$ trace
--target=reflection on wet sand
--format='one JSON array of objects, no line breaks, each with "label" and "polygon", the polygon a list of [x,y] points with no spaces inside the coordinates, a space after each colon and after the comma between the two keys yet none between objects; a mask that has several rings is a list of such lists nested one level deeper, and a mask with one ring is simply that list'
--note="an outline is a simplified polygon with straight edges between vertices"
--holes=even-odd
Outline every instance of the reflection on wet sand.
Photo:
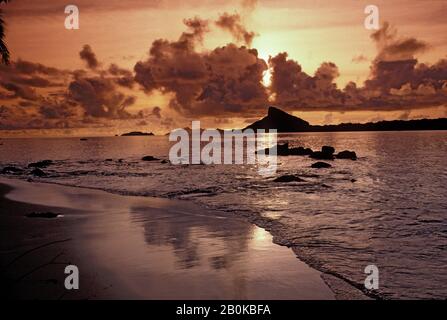
[{"label": "reflection on wet sand", "polygon": [[[94,280],[82,282],[81,289],[88,290],[89,298],[181,299],[333,299],[333,294],[320,278],[320,274],[297,259],[290,249],[273,244],[269,233],[242,220],[206,211],[189,202],[114,195],[106,192],[42,184],[13,181],[7,182],[16,189],[6,196],[12,200],[42,205],[41,200],[47,205],[65,208],[64,217],[55,225],[49,223],[45,238],[35,241],[50,241],[53,234],[63,235],[72,239],[64,249],[67,259],[78,265],[81,271],[81,278]],[[33,221],[21,219],[20,223],[29,224],[29,230],[33,229]],[[51,197],[35,197],[36,193],[51,195]],[[51,274],[42,276],[50,278]]]}]

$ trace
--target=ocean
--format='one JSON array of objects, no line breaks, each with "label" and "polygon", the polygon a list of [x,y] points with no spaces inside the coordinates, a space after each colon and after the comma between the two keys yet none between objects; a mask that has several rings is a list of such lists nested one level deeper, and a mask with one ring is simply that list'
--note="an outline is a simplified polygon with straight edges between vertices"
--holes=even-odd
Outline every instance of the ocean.
[{"label": "ocean", "polygon": [[172,165],[159,161],[145,162],[140,159],[148,154],[160,159],[167,159],[171,145],[167,136],[139,137],[97,137],[82,141],[78,138],[48,138],[2,139],[0,146],[0,168],[9,165],[25,168],[30,162],[51,159],[55,163],[44,170],[49,176],[40,178],[31,176],[28,171],[11,177],[65,185],[99,189],[120,194],[182,199],[196,202],[205,208],[228,212],[243,217],[271,232],[276,243],[291,246],[298,257],[312,267],[362,289],[366,277],[365,266],[374,265],[379,269],[379,288],[376,294],[383,298],[442,298],[447,298],[447,154],[447,131],[420,131],[416,132],[360,132],[280,134],[277,142],[288,142],[291,147],[303,146],[318,150],[324,145],[334,146],[338,151],[355,150],[359,160],[334,160],[330,169],[314,169],[310,167],[315,161],[307,157],[278,157],[278,170],[275,177],[294,173],[302,178],[302,182],[280,183],[273,182],[274,178],[260,175],[255,165]]}]

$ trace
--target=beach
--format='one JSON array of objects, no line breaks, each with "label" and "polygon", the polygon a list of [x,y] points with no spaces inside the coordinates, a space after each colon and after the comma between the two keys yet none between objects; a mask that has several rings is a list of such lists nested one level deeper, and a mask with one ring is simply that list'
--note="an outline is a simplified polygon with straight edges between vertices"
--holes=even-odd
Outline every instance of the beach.
[{"label": "beach", "polygon": [[[319,272],[309,267],[295,256],[291,249],[273,243],[271,235],[266,231],[232,215],[216,211],[211,212],[189,201],[118,195],[96,190],[0,178],[0,194],[1,244],[0,251],[2,275],[2,297],[23,299],[252,299],[334,299],[335,295],[323,281]],[[76,265],[79,270],[79,290],[67,290],[64,286],[64,270],[67,265]],[[30,218],[25,216],[33,212],[52,212],[61,215],[56,218]]]}]

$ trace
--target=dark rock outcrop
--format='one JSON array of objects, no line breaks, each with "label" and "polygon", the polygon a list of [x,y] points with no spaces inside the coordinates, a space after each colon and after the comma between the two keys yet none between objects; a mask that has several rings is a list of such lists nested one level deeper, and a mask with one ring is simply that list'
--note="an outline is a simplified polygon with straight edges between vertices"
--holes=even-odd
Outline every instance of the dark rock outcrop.
[{"label": "dark rock outcrop", "polygon": [[335,152],[335,148],[331,146],[323,146],[321,151],[326,154],[334,154]]},{"label": "dark rock outcrop", "polygon": [[334,156],[338,159],[344,159],[357,160],[357,156],[355,152],[353,151],[349,151],[345,150],[345,151],[340,152],[336,155]]},{"label": "dark rock outcrop", "polygon": [[158,161],[160,160],[152,156],[146,156],[142,158],[142,161],[149,161],[147,162],[152,161]]},{"label": "dark rock outcrop", "polygon": [[251,124],[245,129],[266,129],[276,129],[280,132],[336,132],[359,131],[392,131],[425,130],[447,130],[447,118],[412,120],[406,121],[402,120],[386,121],[382,121],[374,123],[344,123],[336,125],[311,125],[306,121],[291,115],[275,107],[270,107],[268,111],[268,115],[262,119]]},{"label": "dark rock outcrop", "polygon": [[53,161],[51,160],[42,160],[44,161],[40,161],[33,163],[28,164],[28,168],[45,168],[53,164]]},{"label": "dark rock outcrop", "polygon": [[122,134],[123,138],[125,136],[154,136],[154,134],[152,132],[148,133],[136,131],[135,132],[131,132]]},{"label": "dark rock outcrop", "polygon": [[289,149],[289,155],[296,156],[307,156],[312,154],[313,153],[312,149],[308,148],[300,147],[296,148],[293,148]]},{"label": "dark rock outcrop", "polygon": [[300,147],[296,148],[289,148],[289,144],[287,143],[283,143],[285,144],[279,144],[272,148],[267,149],[263,150],[266,155],[272,154],[272,150],[273,152],[276,147],[276,155],[281,156],[305,156],[310,155],[314,152],[309,148]]},{"label": "dark rock outcrop", "polygon": [[24,170],[23,169],[12,166],[7,166],[3,168],[1,172],[3,174],[19,174],[23,173]]},{"label": "dark rock outcrop", "polygon": [[279,177],[272,181],[275,182],[285,183],[294,182],[305,182],[305,180],[304,180],[299,177],[295,175],[286,175]]},{"label": "dark rock outcrop", "polygon": [[317,160],[334,160],[335,157],[334,156],[335,149],[333,147],[327,146],[323,146],[321,151],[316,151],[311,153],[310,157]]},{"label": "dark rock outcrop", "polygon": [[45,218],[49,219],[54,218],[56,218],[61,215],[56,213],[50,212],[33,212],[28,214],[27,213],[26,217],[31,218]]},{"label": "dark rock outcrop", "polygon": [[276,129],[279,133],[284,132],[294,132],[307,131],[309,128],[309,123],[299,118],[289,114],[279,109],[271,106],[268,110],[268,115],[262,119],[252,124],[244,129],[251,129],[255,130],[262,129],[268,130],[269,129]]},{"label": "dark rock outcrop", "polygon": [[31,174],[37,177],[44,177],[48,175],[45,172],[38,168],[37,168],[33,170],[32,169]]},{"label": "dark rock outcrop", "polygon": [[333,167],[329,164],[324,162],[317,162],[313,164],[310,166],[313,168],[319,169],[322,168],[329,168]]}]

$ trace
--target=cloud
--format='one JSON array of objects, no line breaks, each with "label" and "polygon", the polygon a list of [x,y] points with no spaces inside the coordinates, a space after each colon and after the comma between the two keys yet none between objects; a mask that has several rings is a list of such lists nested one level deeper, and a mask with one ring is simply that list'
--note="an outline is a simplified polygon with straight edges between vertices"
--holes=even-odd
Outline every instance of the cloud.
[{"label": "cloud", "polygon": [[432,65],[418,63],[416,56],[430,48],[425,42],[412,38],[398,38],[396,29],[391,28],[386,22],[381,29],[373,33],[371,37],[377,46],[378,52],[372,63],[370,75],[361,88],[351,81],[343,90],[338,89],[333,80],[339,76],[337,65],[330,63],[324,62],[312,77],[301,70],[302,69],[298,62],[289,59],[287,53],[283,53],[271,58],[269,62],[272,74],[270,90],[274,97],[273,103],[290,110],[304,110],[349,111],[356,110],[385,111],[437,106],[444,104],[447,100],[447,59],[442,59]]},{"label": "cloud", "polygon": [[241,4],[243,9],[245,10],[252,11],[256,8],[258,4],[258,0],[242,0]]},{"label": "cloud", "polygon": [[409,120],[410,114],[411,114],[411,110],[409,110],[404,112],[399,116],[399,120]]},{"label": "cloud", "polygon": [[161,108],[157,106],[153,108],[152,111],[152,116],[153,114],[156,118],[161,119]]},{"label": "cloud", "polygon": [[117,85],[131,89],[132,89],[134,85],[134,77],[132,71],[127,69],[122,68],[115,64],[111,64],[109,67],[108,72],[111,75],[116,77],[114,80]]},{"label": "cloud", "polygon": [[135,96],[124,93],[134,85],[133,72],[113,64],[106,70],[100,69],[101,65],[90,46],[86,45],[81,52],[81,59],[88,61],[89,69],[70,71],[47,67],[43,65],[27,61],[12,62],[9,66],[0,66],[0,102],[3,106],[0,129],[37,128],[35,129],[82,127],[89,126],[103,126],[115,120],[136,120],[142,117],[137,114],[130,114],[126,109],[135,104],[136,100]]},{"label": "cloud", "polygon": [[185,22],[190,31],[182,34],[177,42],[160,39],[153,42],[148,60],[137,62],[134,68],[136,81],[146,93],[150,94],[157,90],[173,96],[169,104],[171,108],[184,115],[188,116],[215,115],[232,113],[245,112],[254,107],[265,107],[268,96],[265,88],[261,83],[263,74],[267,69],[267,65],[264,60],[260,59],[256,50],[240,47],[233,44],[217,48],[208,52],[200,52],[196,50],[196,46],[201,40],[206,28],[196,28],[192,26],[204,26],[204,22],[192,24]]},{"label": "cloud", "polygon": [[343,105],[343,93],[337,87],[334,81],[339,75],[338,67],[332,62],[323,62],[312,77],[303,71],[301,65],[297,62],[288,58],[288,53],[281,53],[269,59],[269,63],[271,70],[271,91],[274,95],[274,103],[287,109],[292,110],[296,108],[302,110],[322,109],[329,110]]},{"label": "cloud", "polygon": [[7,98],[13,99],[16,98],[21,98],[27,100],[35,101],[39,98],[38,94],[29,86],[19,84],[11,82],[0,82],[0,85],[5,89],[13,93],[12,95]]},{"label": "cloud", "polygon": [[355,56],[350,60],[354,63],[364,63],[369,61],[369,60],[365,55],[361,54],[356,56]]},{"label": "cloud", "polygon": [[130,118],[129,114],[125,109],[135,103],[135,97],[126,95],[116,90],[116,86],[112,80],[102,77],[88,77],[84,78],[79,78],[70,83],[68,90],[68,97],[79,104],[84,110],[86,115],[94,117],[111,118]]},{"label": "cloud", "polygon": [[414,59],[415,55],[427,51],[430,46],[426,42],[418,40],[415,38],[398,38],[396,29],[390,26],[389,22],[384,22],[382,27],[371,35],[371,37],[376,44],[378,50],[378,54],[375,61],[386,61],[409,60]]},{"label": "cloud", "polygon": [[[377,48],[377,55],[371,59],[359,54],[352,58],[353,62],[364,62],[371,60],[370,75],[363,84],[350,82],[343,88],[338,88],[335,82],[340,75],[340,70],[334,62],[323,61],[314,73],[305,72],[298,61],[291,59],[287,52],[280,53],[266,61],[260,58],[255,48],[250,48],[255,32],[248,31],[242,23],[245,15],[223,13],[215,22],[197,17],[184,20],[186,30],[174,41],[159,38],[150,45],[148,57],[136,63],[131,71],[114,63],[105,67],[87,43],[78,54],[87,67],[72,71],[48,67],[41,64],[20,60],[12,62],[10,66],[0,66],[0,128],[63,128],[108,126],[120,121],[127,122],[157,121],[159,126],[165,128],[181,123],[182,119],[209,117],[223,124],[229,119],[243,118],[252,120],[265,113],[266,107],[273,104],[290,111],[327,111],[325,122],[332,122],[332,112],[359,111],[400,111],[403,118],[413,109],[443,105],[447,105],[447,58],[432,64],[418,63],[418,55],[430,49],[430,45],[413,37],[399,37],[396,29],[385,23],[380,30],[373,33],[371,38]],[[163,109],[157,106],[135,113],[129,112],[130,106],[137,106],[137,90],[142,90],[149,95],[162,93],[169,102]],[[231,32],[236,42],[212,49],[203,49],[203,41],[213,26]],[[242,1],[243,9],[249,14],[256,6],[257,1]],[[263,85],[263,79],[267,70],[271,75],[270,86]]]},{"label": "cloud", "polygon": [[234,38],[238,42],[243,43],[250,47],[256,34],[255,32],[250,31],[246,30],[245,26],[242,24],[240,15],[236,13],[232,14],[227,13],[223,13],[218,19],[215,23],[216,25],[224,30],[228,31]]},{"label": "cloud", "polygon": [[79,52],[79,55],[82,60],[86,62],[88,68],[93,70],[99,67],[99,63],[96,57],[95,53],[94,53],[89,45],[84,45],[83,49]]}]

